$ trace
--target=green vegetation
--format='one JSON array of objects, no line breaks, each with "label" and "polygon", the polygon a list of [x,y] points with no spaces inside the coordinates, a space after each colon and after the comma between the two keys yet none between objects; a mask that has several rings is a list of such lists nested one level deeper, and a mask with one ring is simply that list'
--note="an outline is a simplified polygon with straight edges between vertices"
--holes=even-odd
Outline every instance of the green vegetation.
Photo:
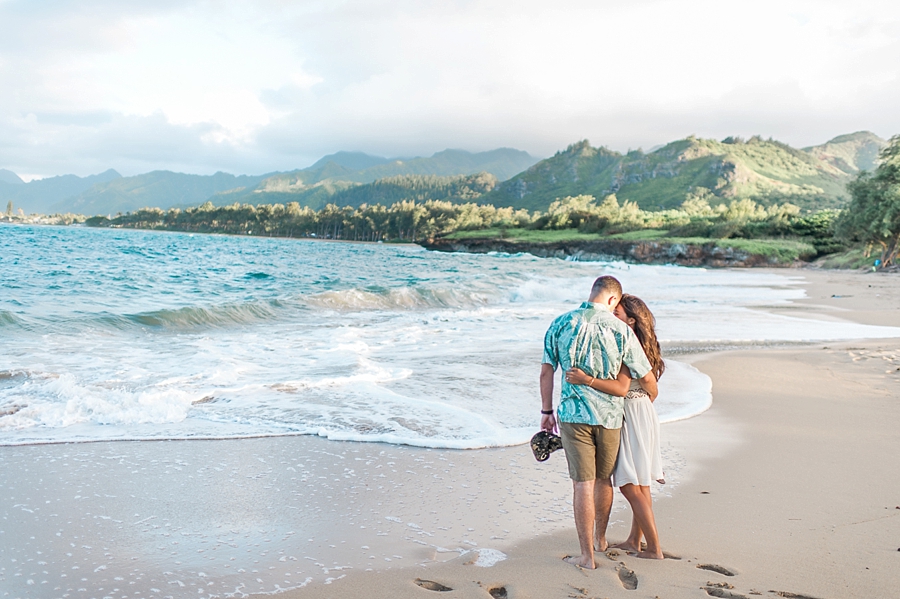
[{"label": "green vegetation", "polygon": [[100,226],[291,237],[308,237],[362,241],[391,241],[414,242],[461,229],[482,229],[492,227],[520,227],[531,223],[532,216],[525,211],[472,204],[455,204],[445,201],[430,200],[423,203],[408,201],[399,202],[387,207],[380,205],[364,205],[358,208],[328,205],[318,212],[295,203],[253,206],[249,204],[235,204],[218,208],[210,202],[196,208],[163,210],[156,208],[144,209],[114,218],[96,217],[85,222],[90,226]]},{"label": "green vegetation", "polygon": [[[394,202],[389,208],[379,204],[356,207],[328,205],[319,212],[295,203],[267,205],[234,204],[218,208],[209,201],[196,209],[144,209],[114,218],[96,217],[87,220],[86,225],[222,233],[352,240],[417,242],[443,238],[460,241],[499,239],[522,244],[542,244],[595,241],[605,239],[629,242],[650,241],[668,244],[711,245],[774,258],[782,262],[815,256],[835,244],[829,229],[836,213],[826,212],[803,216],[798,208],[789,204],[776,205],[765,208],[750,200],[735,200],[726,205],[710,206],[704,193],[690,195],[679,208],[661,211],[644,211],[633,202],[620,203],[614,194],[598,202],[591,196],[568,197],[554,201],[546,212],[531,212],[491,206],[438,200]],[[455,193],[468,187],[451,186]]]},{"label": "green vegetation", "polygon": [[720,239],[701,237],[666,237],[666,231],[656,230],[640,230],[606,236],[581,232],[576,229],[550,230],[516,229],[504,229],[492,228],[478,231],[460,231],[447,235],[445,239],[462,241],[488,239],[503,240],[514,243],[531,244],[547,244],[571,242],[594,241],[600,239],[639,242],[657,242],[662,243],[727,248],[776,259],[779,263],[789,263],[797,260],[808,259],[817,255],[817,251],[814,245],[805,241],[788,239]]},{"label": "green vegetation", "polygon": [[582,195],[601,197],[614,192],[620,200],[634,202],[644,209],[665,209],[677,207],[691,193],[704,189],[709,191],[712,206],[738,199],[749,199],[766,206],[788,202],[810,210],[841,207],[846,201],[845,185],[864,168],[871,168],[873,154],[887,143],[871,133],[861,132],[836,138],[821,146],[799,150],[777,141],[756,136],[746,140],[730,137],[720,141],[691,137],[671,143],[647,155],[639,150],[622,155],[602,147],[594,149],[586,140],[572,145],[500,185],[480,201],[544,211],[555,198]]},{"label": "green vegetation", "polygon": [[515,228],[509,229],[497,227],[480,230],[471,230],[457,231],[447,235],[443,238],[454,240],[485,239],[501,239],[524,243],[548,243],[595,240],[599,238],[597,233],[582,233],[576,229],[550,230],[540,230],[521,228]]},{"label": "green vegetation", "polygon": [[881,251],[880,259],[882,266],[888,266],[894,263],[900,251],[900,135],[891,138],[890,143],[880,154],[880,162],[872,174],[864,172],[848,186],[852,201],[837,223],[836,230],[839,238],[849,242],[862,242],[866,244],[866,254],[870,253],[872,248],[877,246]]},{"label": "green vegetation", "polygon": [[825,256],[816,261],[817,265],[823,268],[830,269],[852,269],[871,268],[873,264],[871,256],[862,248],[855,248],[853,249]]}]

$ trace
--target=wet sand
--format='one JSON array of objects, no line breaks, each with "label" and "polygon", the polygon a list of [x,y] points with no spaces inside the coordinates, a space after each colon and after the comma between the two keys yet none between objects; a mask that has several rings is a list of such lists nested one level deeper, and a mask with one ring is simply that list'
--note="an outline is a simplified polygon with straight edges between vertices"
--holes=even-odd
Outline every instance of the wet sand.
[{"label": "wet sand", "polygon": [[[225,597],[286,590],[285,597],[755,597],[884,597],[893,595],[900,581],[900,485],[895,458],[900,454],[900,339],[788,348],[699,354],[689,360],[714,380],[714,405],[699,417],[663,426],[667,478],[655,507],[665,550],[682,558],[651,562],[622,554],[598,555],[599,570],[586,572],[563,563],[560,558],[577,550],[563,454],[554,454],[546,464],[535,463],[527,447],[472,451],[444,451],[295,437],[218,441],[104,443],[0,448],[0,597]],[[786,313],[900,326],[900,277],[798,270],[810,297],[779,309]],[[613,540],[625,537],[629,517],[619,498],[610,533]]]}]

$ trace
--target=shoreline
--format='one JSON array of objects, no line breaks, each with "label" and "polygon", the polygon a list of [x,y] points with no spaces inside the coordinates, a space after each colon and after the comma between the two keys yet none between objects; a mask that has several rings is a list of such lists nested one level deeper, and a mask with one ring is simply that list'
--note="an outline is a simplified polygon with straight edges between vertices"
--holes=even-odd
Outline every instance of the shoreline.
[{"label": "shoreline", "polygon": [[[788,261],[778,255],[766,255],[719,244],[715,239],[704,243],[658,240],[628,240],[604,238],[580,240],[541,242],[526,242],[513,239],[483,238],[472,237],[465,239],[454,239],[440,238],[419,243],[430,251],[474,253],[527,253],[544,258],[551,257],[569,260],[588,261],[623,261],[636,264],[672,264],[693,267],[734,268],[766,267],[789,268],[808,263],[795,258]],[[746,240],[764,242],[770,240]]]}]

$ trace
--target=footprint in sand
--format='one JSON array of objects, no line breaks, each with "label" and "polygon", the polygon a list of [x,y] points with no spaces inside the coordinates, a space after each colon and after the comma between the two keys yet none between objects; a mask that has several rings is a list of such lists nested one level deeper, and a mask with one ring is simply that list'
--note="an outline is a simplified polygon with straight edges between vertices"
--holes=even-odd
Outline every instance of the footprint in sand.
[{"label": "footprint in sand", "polygon": [[508,594],[507,589],[503,586],[499,587],[494,587],[489,589],[488,592],[494,599],[508,599]]},{"label": "footprint in sand", "polygon": [[727,576],[734,576],[737,574],[730,569],[714,564],[699,564],[696,566],[698,569],[702,569],[718,573]]},{"label": "footprint in sand", "polygon": [[445,592],[452,591],[453,589],[442,584],[437,582],[426,580],[421,579],[417,578],[414,583],[422,588],[432,591]]},{"label": "footprint in sand", "polygon": [[818,598],[803,594],[799,594],[785,591],[778,591],[770,590],[769,592],[781,597],[788,599],[818,599]]},{"label": "footprint in sand", "polygon": [[634,572],[626,567],[624,563],[621,563],[616,569],[621,585],[627,590],[636,590],[638,586],[638,578]]},{"label": "footprint in sand", "polygon": [[718,598],[719,599],[750,599],[744,595],[727,590],[734,586],[725,584],[724,586],[708,583],[708,586],[703,587],[703,588],[709,596]]}]

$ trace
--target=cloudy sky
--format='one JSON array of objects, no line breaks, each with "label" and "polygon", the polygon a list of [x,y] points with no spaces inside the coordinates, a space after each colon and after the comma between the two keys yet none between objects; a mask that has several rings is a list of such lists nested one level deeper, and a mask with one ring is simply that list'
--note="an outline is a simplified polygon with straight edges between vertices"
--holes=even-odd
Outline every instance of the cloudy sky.
[{"label": "cloudy sky", "polygon": [[450,147],[477,151],[510,146],[544,157],[581,138],[616,149],[646,148],[691,134],[710,137],[762,134],[799,146],[820,143],[838,134],[866,129],[886,137],[900,132],[900,1],[814,1],[513,0],[257,0],[253,2],[142,0],[0,0],[0,165],[29,178],[67,173],[86,175],[112,167],[127,175],[158,169],[207,174],[214,172],[257,173],[308,166],[322,155],[344,149],[388,156],[426,155]]}]

